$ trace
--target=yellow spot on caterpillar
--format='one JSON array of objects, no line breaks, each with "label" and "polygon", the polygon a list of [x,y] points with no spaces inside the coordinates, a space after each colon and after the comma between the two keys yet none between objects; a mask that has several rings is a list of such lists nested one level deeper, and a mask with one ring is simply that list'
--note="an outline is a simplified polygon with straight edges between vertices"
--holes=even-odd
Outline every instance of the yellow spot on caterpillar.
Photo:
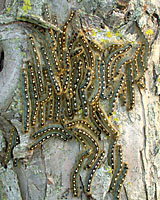
[{"label": "yellow spot on caterpillar", "polygon": [[158,82],[160,82],[160,78],[158,78]]},{"label": "yellow spot on caterpillar", "polygon": [[96,36],[96,33],[93,29],[92,33],[93,31],[93,36]]},{"label": "yellow spot on caterpillar", "polygon": [[111,38],[113,36],[111,32],[109,30],[106,35],[107,35],[107,37]]},{"label": "yellow spot on caterpillar", "polygon": [[113,119],[118,122],[120,120],[117,118]]},{"label": "yellow spot on caterpillar", "polygon": [[117,113],[114,111],[113,114],[114,115]]},{"label": "yellow spot on caterpillar", "polygon": [[32,9],[31,5],[30,0],[24,0],[23,9],[26,14],[28,13],[28,10],[32,10]]},{"label": "yellow spot on caterpillar", "polygon": [[131,185],[131,182],[128,182],[128,185]]},{"label": "yellow spot on caterpillar", "polygon": [[152,29],[148,29],[146,32],[147,35],[152,35],[153,34],[153,30]]},{"label": "yellow spot on caterpillar", "polygon": [[109,116],[108,119],[111,120],[111,116]]}]

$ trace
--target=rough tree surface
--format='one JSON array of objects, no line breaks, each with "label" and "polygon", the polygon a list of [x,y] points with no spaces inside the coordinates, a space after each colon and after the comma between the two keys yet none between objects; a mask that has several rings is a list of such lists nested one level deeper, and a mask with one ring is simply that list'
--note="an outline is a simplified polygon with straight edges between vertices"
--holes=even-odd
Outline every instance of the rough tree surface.
[{"label": "rough tree surface", "polygon": [[[148,63],[148,69],[145,76],[146,88],[142,90],[136,89],[136,100],[134,109],[128,112],[125,107],[121,107],[119,102],[117,108],[112,117],[112,121],[116,124],[119,129],[121,134],[119,142],[123,147],[124,160],[128,163],[129,169],[127,176],[122,189],[122,199],[131,200],[156,200],[160,199],[160,138],[160,128],[159,123],[160,119],[160,105],[159,101],[160,89],[160,54],[159,50],[160,40],[159,30],[160,24],[160,1],[152,0],[135,0],[131,1],[113,0],[56,0],[41,1],[35,0],[1,0],[0,3],[0,156],[1,162],[4,157],[7,143],[11,129],[10,121],[16,127],[20,135],[21,143],[14,150],[14,157],[21,159],[19,167],[14,168],[11,160],[6,168],[0,165],[0,199],[15,200],[34,200],[39,199],[44,200],[65,200],[78,199],[72,197],[70,186],[70,173],[81,146],[75,141],[64,142],[54,138],[51,139],[40,148],[36,149],[32,154],[26,148],[30,141],[30,137],[22,132],[22,123],[21,86],[20,73],[24,62],[29,56],[27,44],[27,35],[30,31],[25,28],[24,22],[15,23],[20,16],[35,14],[37,16],[41,16],[41,12],[42,4],[48,2],[53,13],[58,16],[59,23],[63,24],[70,12],[71,8],[79,8],[82,15],[85,19],[83,21],[84,25],[91,33],[94,38],[101,42],[109,41],[110,43],[118,37],[114,35],[115,31],[120,24],[126,24],[121,28],[120,37],[125,39],[134,40],[130,23],[136,19],[140,27],[146,34],[151,45],[151,51]],[[111,198],[107,191],[111,178],[111,172],[105,160],[100,169],[98,169],[94,178],[92,188],[94,198],[98,200],[106,200]],[[106,150],[108,146],[107,139],[103,138]],[[83,200],[87,199],[83,193],[79,199]],[[82,187],[84,174],[81,174],[82,182]],[[126,6],[120,6],[122,1]],[[125,32],[128,27],[130,31]]]}]

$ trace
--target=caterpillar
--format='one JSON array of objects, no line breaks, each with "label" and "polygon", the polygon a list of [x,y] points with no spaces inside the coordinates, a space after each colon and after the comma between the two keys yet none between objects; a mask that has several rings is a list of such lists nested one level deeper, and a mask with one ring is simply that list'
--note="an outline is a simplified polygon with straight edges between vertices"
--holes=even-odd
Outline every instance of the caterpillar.
[{"label": "caterpillar", "polygon": [[106,81],[105,79],[107,85],[107,87],[112,79],[113,81],[113,71],[112,73],[113,69],[112,70],[111,66],[115,58],[118,58],[116,57],[120,55],[118,54],[122,54],[125,53],[130,50],[131,46],[132,45],[128,44],[127,45],[119,49],[114,51],[106,57],[104,61],[105,61],[105,77]]},{"label": "caterpillar", "polygon": [[62,92],[62,86],[61,86],[59,78],[55,75],[55,73],[54,66],[51,66],[51,64],[49,60],[49,57],[48,57],[46,52],[43,46],[41,49],[43,53],[43,57],[48,70],[48,74],[50,79],[50,81],[52,84],[54,88],[57,95],[60,95]]},{"label": "caterpillar", "polygon": [[120,198],[120,194],[122,185],[126,176],[128,170],[128,166],[125,162],[122,167],[122,169],[116,183],[115,188],[112,193],[113,195],[113,199],[115,200],[119,200]]},{"label": "caterpillar", "polygon": [[107,112],[108,116],[112,115],[115,105],[115,102],[117,98],[121,88],[124,82],[124,76],[126,76],[122,73],[119,75],[120,76],[115,79],[113,84],[114,92],[112,96],[109,100],[108,105],[109,103],[109,107]]},{"label": "caterpillar", "polygon": [[24,131],[25,133],[29,132],[30,126],[30,112],[31,114],[30,107],[30,97],[28,92],[28,88],[29,86],[27,73],[24,69],[22,72],[22,88],[23,104],[23,112],[24,110],[23,115]]},{"label": "caterpillar", "polygon": [[77,125],[80,125],[86,129],[94,133],[95,135],[96,136],[100,134],[100,131],[99,133],[97,129],[96,129],[90,124],[85,120],[76,120],[71,122],[70,122],[66,124],[65,125],[66,128],[68,128],[66,127],[71,128]]},{"label": "caterpillar", "polygon": [[59,124],[55,124],[53,125],[49,125],[45,127],[40,129],[34,133],[32,133],[31,137],[35,139],[35,138],[39,137],[48,132],[53,131],[55,130],[60,131],[63,133],[65,132],[65,136],[66,135],[71,137],[72,136],[69,130],[68,130],[61,125]]},{"label": "caterpillar", "polygon": [[88,37],[87,39],[91,48],[96,51],[100,53],[104,52],[103,51],[103,49],[101,45],[99,45],[101,44],[97,42],[97,41],[89,39]]},{"label": "caterpillar", "polygon": [[20,138],[18,133],[16,129],[17,128],[13,128],[11,132],[9,142],[8,144],[7,151],[4,161],[4,166],[7,167],[7,164],[12,157],[13,159],[13,150],[16,145],[20,144]]},{"label": "caterpillar", "polygon": [[88,100],[90,104],[94,104],[97,100],[98,101],[100,95],[101,89],[101,82],[100,67],[100,62],[101,60],[99,56],[98,55],[96,59],[95,72],[95,80],[93,80],[93,84],[92,86],[94,89],[90,91],[88,91]]},{"label": "caterpillar", "polygon": [[92,148],[92,153],[90,157],[85,165],[87,167],[91,168],[97,158],[98,157],[100,148],[98,143],[96,139],[90,134],[92,133],[87,132],[83,129],[78,127],[79,128],[74,128],[75,133],[76,132],[84,138],[86,138],[85,141],[89,143],[90,148]]},{"label": "caterpillar", "polygon": [[116,145],[115,148],[115,156],[114,165],[114,169],[112,179],[110,186],[109,191],[112,191],[113,190],[115,185],[116,185],[116,181],[119,175],[122,168],[123,161],[122,158],[123,154],[122,153],[122,149],[121,145]]},{"label": "caterpillar", "polygon": [[34,70],[30,63],[29,62],[27,70],[28,72],[29,88],[31,100],[31,109],[32,107],[31,114],[31,126],[35,126],[37,119],[37,117],[39,109],[39,100],[38,102],[39,96],[37,92],[37,89],[35,75]]},{"label": "caterpillar", "polygon": [[[96,104],[96,109],[97,117],[99,120],[102,126],[104,127],[103,130],[105,132],[109,133],[110,137],[112,135],[115,137],[119,137],[119,133],[118,132],[111,122],[108,118],[108,117],[105,112],[103,108],[101,107],[99,103]],[[105,131],[104,130],[105,128]]]},{"label": "caterpillar", "polygon": [[31,54],[33,64],[38,67],[35,68],[35,74],[37,81],[37,87],[38,85],[37,89],[39,90],[37,90],[41,96],[45,91],[44,82],[42,74],[42,70],[41,61],[40,55],[38,49],[36,48],[35,39],[33,36],[33,35],[30,34],[28,42],[29,49]]},{"label": "caterpillar", "polygon": [[77,159],[71,174],[71,187],[73,192],[73,196],[78,197],[80,196],[80,189],[79,182],[78,178],[79,180],[79,175],[85,159],[90,155],[90,149],[87,149],[86,151],[79,153],[79,155]]},{"label": "caterpillar", "polygon": [[128,95],[127,104],[127,109],[129,110],[133,109],[133,107],[135,103],[134,96],[135,96],[134,93],[135,93],[134,88],[134,83],[133,74],[133,70],[132,63],[128,64],[126,66],[126,79],[127,85],[126,83],[127,87],[127,97]]},{"label": "caterpillar", "polygon": [[81,33],[83,32],[79,33],[79,42],[83,47],[86,53],[88,59],[89,65],[89,66],[92,70],[94,67],[94,54],[90,47],[88,42],[83,33]]},{"label": "caterpillar", "polygon": [[89,171],[88,174],[86,181],[85,191],[87,195],[87,196],[91,196],[91,185],[93,177],[93,176],[98,168],[100,167],[101,163],[103,160],[105,155],[105,151],[102,151],[97,159],[95,163]]},{"label": "caterpillar", "polygon": [[112,168],[112,172],[114,169],[114,149],[117,142],[118,138],[117,138],[113,136],[110,138],[110,139],[108,151],[108,156],[107,157],[108,161],[108,165]]},{"label": "caterpillar", "polygon": [[68,26],[72,20],[75,14],[75,10],[72,10],[70,14],[69,19],[68,19],[63,27],[63,30],[62,43],[64,49],[66,46],[66,39],[67,35],[66,34],[68,27]]},{"label": "caterpillar", "polygon": [[29,146],[30,151],[31,150],[33,150],[38,147],[51,137],[56,136],[54,137],[58,137],[58,138],[63,140],[66,141],[70,139],[72,139],[72,135],[67,131],[64,128],[56,127],[56,125],[53,126],[51,126],[48,128],[43,129],[38,131],[38,133],[35,133],[31,136],[38,139],[35,140],[37,141],[32,142],[34,143]]},{"label": "caterpillar", "polygon": [[105,65],[103,59],[100,66],[101,78],[101,87],[100,98],[104,100],[108,100],[112,95],[113,93],[113,89],[111,85],[107,87],[106,81],[104,80],[106,80],[105,77]]}]

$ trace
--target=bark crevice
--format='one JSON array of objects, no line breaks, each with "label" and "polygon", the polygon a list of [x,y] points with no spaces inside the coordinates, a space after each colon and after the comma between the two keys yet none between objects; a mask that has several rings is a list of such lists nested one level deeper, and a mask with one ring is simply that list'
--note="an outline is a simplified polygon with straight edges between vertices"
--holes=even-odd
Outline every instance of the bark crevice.
[{"label": "bark crevice", "polygon": [[43,154],[43,150],[44,149],[40,148],[40,154],[42,162],[43,167],[44,169],[44,173],[46,178],[45,187],[44,195],[44,199],[46,199],[47,193],[47,173],[45,160],[45,156]]},{"label": "bark crevice", "polygon": [[144,152],[140,151],[140,156],[141,164],[142,176],[142,180],[144,185],[144,189],[146,196],[146,200],[149,200],[148,193],[147,185],[146,180],[145,174],[146,174],[144,161],[143,157],[143,153]]}]

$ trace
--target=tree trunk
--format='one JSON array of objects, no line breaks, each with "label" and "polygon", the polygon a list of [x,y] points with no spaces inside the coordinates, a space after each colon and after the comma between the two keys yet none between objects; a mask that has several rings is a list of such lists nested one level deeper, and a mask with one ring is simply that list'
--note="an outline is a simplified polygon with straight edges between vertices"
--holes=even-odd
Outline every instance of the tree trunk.
[{"label": "tree trunk", "polygon": [[[23,133],[23,128],[22,115],[23,111],[21,93],[22,86],[21,75],[24,62],[30,58],[27,41],[28,36],[31,32],[28,27],[27,23],[19,19],[23,16],[41,16],[43,1],[33,0],[27,0],[21,1],[17,0],[1,0],[0,5],[0,159],[2,163],[0,166],[0,199],[15,200],[34,200],[39,199],[44,200],[62,200],[66,199],[70,200],[79,199],[83,200],[87,199],[84,189],[86,171],[82,171],[80,176],[81,190],[81,194],[79,198],[73,197],[70,184],[70,175],[77,156],[81,148],[79,144],[75,139],[68,142],[64,142],[55,138],[51,138],[39,148],[33,151],[28,151],[27,147],[31,140],[28,134]],[[143,89],[135,88],[135,106],[132,111],[128,111],[118,101],[116,105],[116,109],[111,118],[111,120],[121,133],[118,143],[122,145],[123,149],[123,159],[128,165],[129,169],[122,187],[121,199],[132,200],[156,200],[160,199],[160,156],[159,151],[160,145],[159,132],[160,104],[159,106],[160,83],[160,54],[159,50],[160,40],[159,32],[160,22],[160,2],[155,0],[135,0],[131,1],[123,0],[116,0],[112,1],[108,0],[80,0],[56,0],[52,1],[48,1],[53,14],[57,16],[60,28],[64,24],[72,8],[80,9],[80,13],[82,17],[82,23],[86,30],[96,40],[104,45],[114,44],[122,38],[124,43],[127,41],[134,41],[137,36],[135,32],[134,21],[136,21],[148,40],[150,45],[150,52],[148,62],[148,69],[145,74],[145,81],[146,87]],[[92,188],[92,198],[98,200],[107,200],[112,199],[112,195],[108,191],[111,179],[111,170],[105,158],[101,166],[97,171],[93,179]],[[20,136],[20,143],[13,149],[13,156],[20,161],[17,167],[13,167],[13,158],[9,161],[6,169],[3,165],[9,139],[13,126],[16,128]],[[108,139],[102,136],[101,143],[107,153],[108,147]]]}]

